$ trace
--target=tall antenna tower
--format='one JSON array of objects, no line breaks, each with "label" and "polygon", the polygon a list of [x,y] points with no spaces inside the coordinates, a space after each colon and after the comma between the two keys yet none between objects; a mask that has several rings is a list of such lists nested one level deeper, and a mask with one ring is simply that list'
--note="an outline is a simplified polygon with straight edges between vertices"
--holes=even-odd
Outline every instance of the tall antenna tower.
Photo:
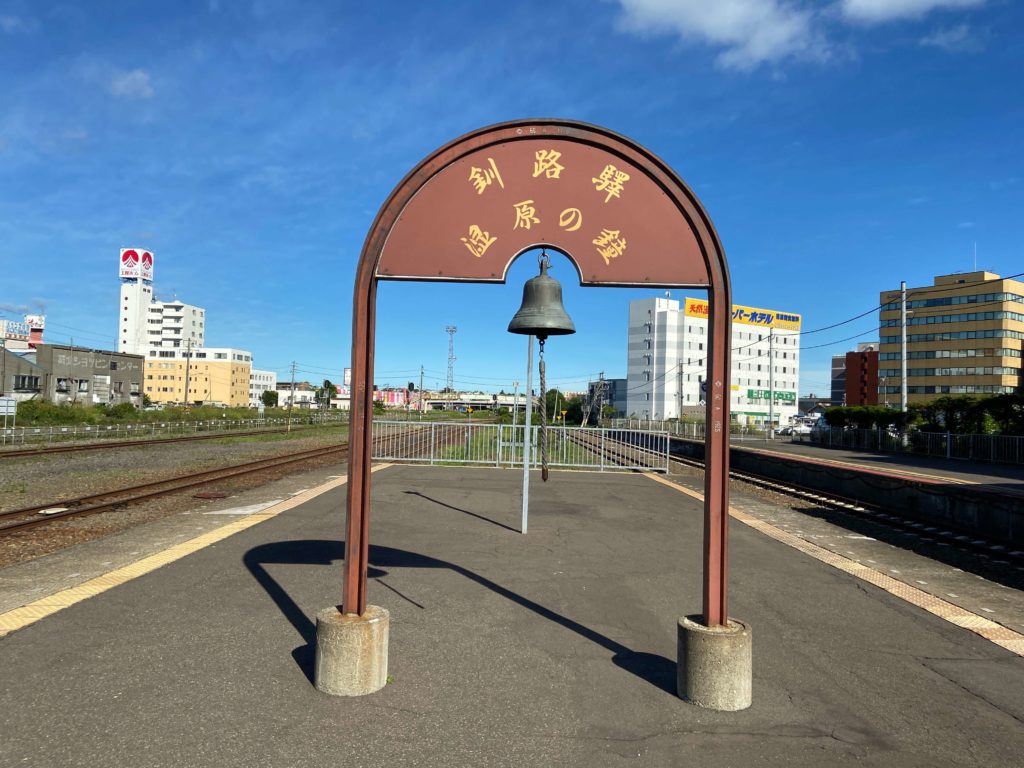
[{"label": "tall antenna tower", "polygon": [[600,426],[604,404],[606,396],[606,382],[604,378],[604,372],[601,371],[597,382],[588,382],[588,389],[587,396],[585,400],[582,424],[585,426],[589,424],[590,413],[596,409],[596,417],[598,426]]},{"label": "tall antenna tower", "polygon": [[447,381],[448,399],[451,400],[454,396],[454,365],[456,358],[454,352],[454,336],[457,331],[457,327],[453,325],[449,325],[445,329],[449,336],[448,364],[447,373]]}]

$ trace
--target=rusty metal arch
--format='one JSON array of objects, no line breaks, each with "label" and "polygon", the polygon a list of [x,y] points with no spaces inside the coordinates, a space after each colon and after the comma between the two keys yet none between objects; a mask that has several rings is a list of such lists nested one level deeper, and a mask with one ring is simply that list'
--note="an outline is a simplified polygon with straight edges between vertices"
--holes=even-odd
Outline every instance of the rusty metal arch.
[{"label": "rusty metal arch", "polygon": [[[361,616],[366,610],[372,441],[372,412],[376,290],[378,280],[504,282],[508,267],[524,250],[546,245],[564,254],[574,263],[584,285],[667,287],[690,287],[708,290],[709,310],[707,423],[705,488],[703,618],[707,627],[727,624],[727,568],[731,287],[724,250],[708,214],[696,196],[669,166],[643,147],[603,127],[559,119],[532,119],[502,123],[470,132],[435,151],[405,176],[381,207],[365,240],[358,265],[354,289],[352,333],[352,383],[345,547],[345,577],[341,612]],[[570,249],[564,244],[568,237],[512,233],[513,245],[504,262],[484,259],[466,260],[456,239],[454,247],[464,259],[456,264],[445,243],[434,238],[440,229],[425,214],[439,215],[456,207],[450,199],[433,191],[459,194],[449,179],[458,166],[498,151],[519,152],[541,146],[555,146],[595,158],[607,156],[633,172],[632,180],[648,186],[645,207],[636,214],[664,222],[668,233],[642,231],[631,237],[647,247],[637,267],[632,261],[604,258],[607,273],[592,266],[601,264],[576,241]]]}]

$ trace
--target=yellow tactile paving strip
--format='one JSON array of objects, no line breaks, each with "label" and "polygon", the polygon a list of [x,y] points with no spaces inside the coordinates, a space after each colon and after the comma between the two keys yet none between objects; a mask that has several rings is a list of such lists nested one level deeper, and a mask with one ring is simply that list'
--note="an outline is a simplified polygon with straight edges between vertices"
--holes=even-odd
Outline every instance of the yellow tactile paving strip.
[{"label": "yellow tactile paving strip", "polygon": [[[79,602],[121,585],[283,513],[346,483],[347,478],[343,476],[308,490],[266,509],[239,519],[194,538],[72,587],[39,599],[0,615],[0,638]],[[377,471],[391,465],[381,464],[373,467],[371,471]]]},{"label": "yellow tactile paving strip", "polygon": [[[737,520],[784,544],[857,578],[872,584],[905,601],[955,625],[966,629],[1020,656],[1024,656],[1024,635],[983,617],[850,559],[807,541],[730,506],[730,515]],[[701,501],[705,500],[703,495],[654,474],[647,474],[650,478]]]}]

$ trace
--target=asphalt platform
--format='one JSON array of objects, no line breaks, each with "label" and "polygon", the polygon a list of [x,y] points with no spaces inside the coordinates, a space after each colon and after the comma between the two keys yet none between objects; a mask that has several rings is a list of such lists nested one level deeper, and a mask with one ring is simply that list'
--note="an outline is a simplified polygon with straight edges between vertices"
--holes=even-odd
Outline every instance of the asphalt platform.
[{"label": "asphalt platform", "polygon": [[773,766],[1020,766],[1024,748],[1024,658],[734,521],[731,527],[731,614],[753,626],[754,706],[738,714],[703,711],[675,695],[676,618],[700,609],[702,508],[698,501],[647,477],[629,474],[552,473],[550,483],[532,483],[529,535],[518,534],[521,473],[509,470],[391,466],[373,474],[370,601],[391,611],[390,683],[376,695],[349,699],[321,695],[310,682],[315,613],[341,598],[343,486],[0,639],[0,766],[218,766]]}]

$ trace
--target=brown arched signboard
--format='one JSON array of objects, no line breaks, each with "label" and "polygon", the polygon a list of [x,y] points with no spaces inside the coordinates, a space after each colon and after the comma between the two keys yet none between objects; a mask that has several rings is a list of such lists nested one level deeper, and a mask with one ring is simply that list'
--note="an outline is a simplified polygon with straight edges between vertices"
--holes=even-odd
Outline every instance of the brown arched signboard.
[{"label": "brown arched signboard", "polygon": [[708,216],[695,195],[665,163],[639,145],[603,128],[564,120],[542,119],[504,123],[472,132],[439,149],[416,167],[397,187],[380,210],[362,249],[354,292],[351,420],[343,614],[361,616],[366,610],[374,340],[376,287],[378,280],[503,282],[510,263],[525,250],[547,246],[564,254],[576,265],[583,286],[691,287],[708,290],[710,310],[708,424],[706,447],[703,622],[708,628],[727,624],[726,594],[728,494],[729,355],[731,290],[724,252]]}]

